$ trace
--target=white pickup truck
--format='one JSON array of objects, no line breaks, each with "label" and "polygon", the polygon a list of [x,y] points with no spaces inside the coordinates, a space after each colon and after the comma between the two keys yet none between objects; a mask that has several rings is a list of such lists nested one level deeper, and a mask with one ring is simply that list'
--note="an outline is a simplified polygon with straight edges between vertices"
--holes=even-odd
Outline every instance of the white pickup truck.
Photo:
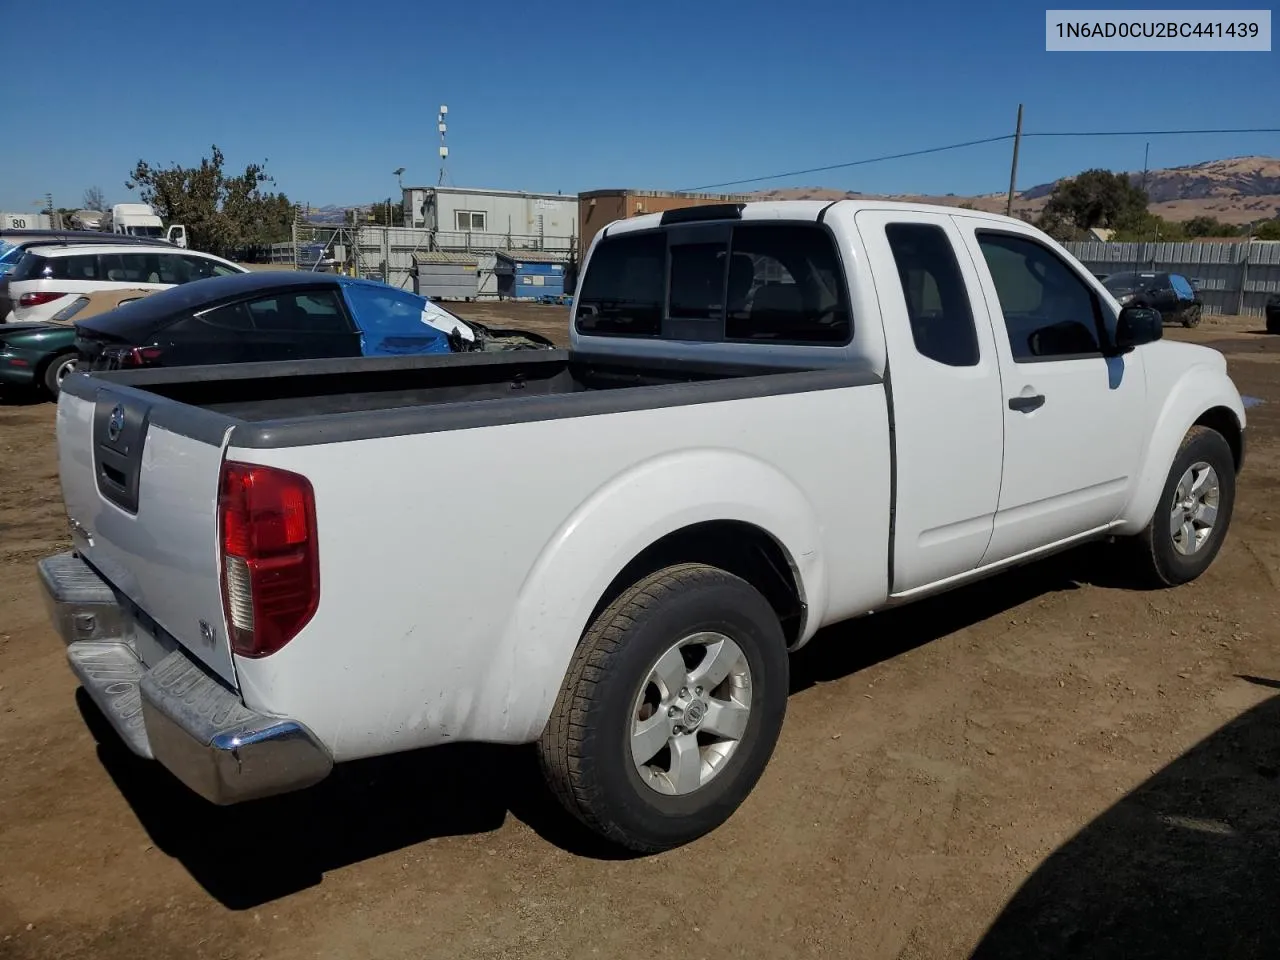
[{"label": "white pickup truck", "polygon": [[537,743],[549,783],[570,811],[610,840],[642,852],[670,848],[710,831],[732,814],[765,770],[788,702],[788,655],[827,624],[891,608],[1094,538],[1123,538],[1150,579],[1169,586],[1200,576],[1224,542],[1244,453],[1245,411],[1219,352],[1162,340],[1158,313],[1120,307],[1090,273],[1043,233],[1015,219],[947,208],[844,200],[709,206],[614,222],[591,243],[572,318],[572,349],[513,355],[311,361],[70,375],[56,411],[61,481],[75,548],[39,564],[52,612],[79,680],[128,744],[214,803],[237,802],[315,784],[342,761],[452,742]]}]

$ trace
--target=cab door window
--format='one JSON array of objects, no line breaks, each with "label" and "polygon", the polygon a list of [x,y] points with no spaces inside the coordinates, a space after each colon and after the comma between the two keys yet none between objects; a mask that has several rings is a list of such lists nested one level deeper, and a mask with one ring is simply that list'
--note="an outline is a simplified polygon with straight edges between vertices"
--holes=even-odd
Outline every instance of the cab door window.
[{"label": "cab door window", "polygon": [[977,231],[977,238],[998,296],[1012,356],[1018,363],[1102,356],[1103,316],[1099,299],[1081,277],[1048,248],[1025,236],[995,231]]}]

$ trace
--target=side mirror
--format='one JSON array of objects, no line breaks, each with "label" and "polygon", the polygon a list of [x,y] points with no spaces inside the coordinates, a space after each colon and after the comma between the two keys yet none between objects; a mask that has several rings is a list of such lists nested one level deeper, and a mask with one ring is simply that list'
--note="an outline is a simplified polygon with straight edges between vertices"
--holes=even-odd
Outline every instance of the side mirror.
[{"label": "side mirror", "polygon": [[1163,322],[1161,313],[1156,309],[1145,307],[1125,307],[1121,311],[1117,320],[1115,331],[1115,346],[1118,352],[1127,352],[1135,347],[1162,339],[1163,333]]}]

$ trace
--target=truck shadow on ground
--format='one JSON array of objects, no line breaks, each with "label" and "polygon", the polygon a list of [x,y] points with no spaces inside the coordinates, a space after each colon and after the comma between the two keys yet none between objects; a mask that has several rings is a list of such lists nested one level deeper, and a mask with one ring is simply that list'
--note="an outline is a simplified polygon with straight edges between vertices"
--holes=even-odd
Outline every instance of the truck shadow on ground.
[{"label": "truck shadow on ground", "polygon": [[[1161,960],[1280,956],[1280,929],[1275,906],[1280,899],[1280,725],[1280,695],[1255,706],[1188,751],[1119,801],[1049,857],[1018,890],[972,954],[972,960],[1007,960],[1029,958],[1157,958]],[[1277,681],[1242,678],[1275,689]]]},{"label": "truck shadow on ground", "polygon": [[1044,595],[1075,590],[1086,584],[1110,589],[1143,590],[1147,586],[1135,579],[1123,549],[1104,543],[1094,543],[1022,566],[955,590],[879,614],[859,618],[828,627],[791,658],[791,693],[795,693],[818,683],[835,681],[952,633],[1001,614]]},{"label": "truck shadow on ground", "polygon": [[[248,909],[319,883],[325,872],[440,837],[486,833],[498,829],[511,814],[550,843],[580,856],[602,859],[628,859],[631,854],[604,843],[565,813],[544,785],[533,748],[462,744],[341,765],[318,787],[292,795],[225,808],[207,805],[154,763],[130,754],[81,689],[76,699],[98,743],[98,757],[158,848],[178,860],[211,895],[231,909]],[[793,658],[792,691],[841,678],[1050,592],[1074,589],[1085,580],[1104,586],[1123,586],[1118,566],[1086,547],[902,609],[830,628]]]}]

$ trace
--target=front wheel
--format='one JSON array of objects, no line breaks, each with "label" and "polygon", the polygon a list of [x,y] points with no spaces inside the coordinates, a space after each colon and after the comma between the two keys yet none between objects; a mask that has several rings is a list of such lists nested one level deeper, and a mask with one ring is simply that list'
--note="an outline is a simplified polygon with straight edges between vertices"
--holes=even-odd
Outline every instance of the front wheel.
[{"label": "front wheel", "polygon": [[44,372],[43,379],[44,388],[49,395],[56,399],[60,392],[62,381],[75,369],[77,357],[74,353],[65,353],[55,357],[47,366]]},{"label": "front wheel", "polygon": [[642,853],[677,847],[715,829],[733,813],[754,787],[772,755],[784,718],[789,682],[785,639],[777,615],[762,595],[745,581],[716,567],[683,563],[651,574],[624,591],[588,628],[575,655],[538,748],[544,774],[562,804],[591,829],[619,845]]},{"label": "front wheel", "polygon": [[1223,436],[1210,428],[1195,425],[1186,435],[1175,456],[1154,515],[1137,540],[1139,560],[1145,579],[1159,586],[1172,586],[1195,580],[1210,566],[1224,541],[1233,511],[1236,488],[1235,462],[1231,449]]},{"label": "front wheel", "polygon": [[1193,304],[1184,311],[1182,318],[1183,327],[1190,328],[1198,326],[1202,318],[1202,306],[1198,304]]}]

